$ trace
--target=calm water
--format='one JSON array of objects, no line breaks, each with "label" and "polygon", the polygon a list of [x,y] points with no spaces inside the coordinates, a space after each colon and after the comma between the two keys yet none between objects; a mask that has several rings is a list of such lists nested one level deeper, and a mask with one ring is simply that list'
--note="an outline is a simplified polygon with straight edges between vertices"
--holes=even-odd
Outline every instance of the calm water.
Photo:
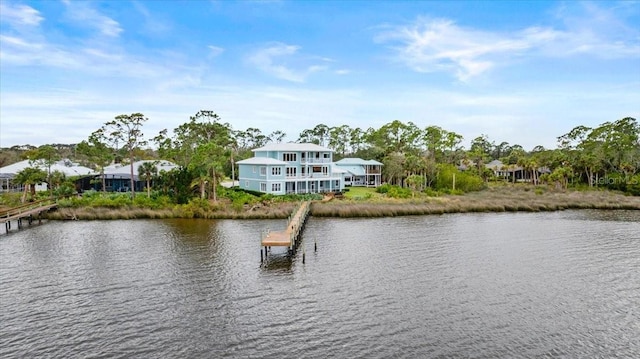
[{"label": "calm water", "polygon": [[259,232],[284,227],[285,221],[198,220],[53,222],[0,236],[0,358],[175,358],[258,357],[281,358],[395,358],[640,357],[640,211],[568,211],[551,213],[469,214],[371,219],[310,219],[303,236],[307,262],[302,264],[302,250],[291,260],[275,249],[268,266],[260,266]]}]

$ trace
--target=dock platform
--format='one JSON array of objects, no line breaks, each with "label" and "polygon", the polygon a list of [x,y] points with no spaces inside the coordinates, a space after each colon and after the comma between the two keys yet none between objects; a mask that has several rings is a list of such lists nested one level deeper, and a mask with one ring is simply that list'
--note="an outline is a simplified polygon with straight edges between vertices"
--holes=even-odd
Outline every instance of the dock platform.
[{"label": "dock platform", "polygon": [[306,222],[309,212],[311,201],[304,201],[293,212],[289,219],[288,223],[285,229],[280,231],[269,231],[263,234],[260,245],[264,247],[264,254],[266,258],[268,248],[275,246],[283,246],[288,247],[290,255],[294,252],[296,248],[302,231]]}]

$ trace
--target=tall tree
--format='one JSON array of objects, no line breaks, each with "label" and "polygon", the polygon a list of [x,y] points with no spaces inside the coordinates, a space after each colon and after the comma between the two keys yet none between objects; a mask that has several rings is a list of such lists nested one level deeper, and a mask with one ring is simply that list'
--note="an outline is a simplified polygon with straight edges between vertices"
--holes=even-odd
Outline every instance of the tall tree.
[{"label": "tall tree", "polygon": [[277,130],[275,131],[274,131],[268,136],[268,140],[275,143],[281,143],[284,138],[286,137],[286,133],[282,132],[284,131]]},{"label": "tall tree", "polygon": [[51,166],[60,159],[58,152],[52,145],[44,145],[32,150],[27,152],[26,155],[29,159],[30,163],[37,163],[43,165],[47,168],[47,179],[48,189],[51,195],[53,189],[51,185]]},{"label": "tall tree", "polygon": [[20,184],[24,186],[24,191],[21,200],[22,204],[26,202],[27,193],[30,191],[33,198],[35,195],[35,185],[46,181],[48,176],[46,172],[38,168],[34,167],[28,167],[16,173],[13,179],[14,182]]},{"label": "tall tree", "polygon": [[[175,128],[173,137],[167,137],[165,130],[155,139],[159,143],[161,152],[165,157],[173,160],[181,166],[189,170],[193,177],[190,182],[199,187],[201,195],[204,199],[207,185],[212,187],[210,192],[217,201],[217,181],[222,175],[222,169],[227,160],[227,155],[234,142],[232,138],[234,133],[229,123],[220,123],[220,117],[211,110],[203,110],[190,117],[190,121]],[[262,136],[260,130],[251,128],[244,132],[243,138],[248,138],[250,146],[258,144],[255,136]]]},{"label": "tall tree", "polygon": [[101,188],[104,193],[106,190],[106,180],[104,174],[104,168],[113,162],[114,158],[114,152],[107,144],[108,140],[106,139],[103,130],[99,130],[92,133],[87,140],[80,142],[75,149],[80,154],[84,155],[91,164],[95,168],[99,171],[101,178]]},{"label": "tall tree", "polygon": [[157,161],[147,161],[139,165],[138,169],[138,173],[141,178],[146,181],[147,195],[149,199],[150,196],[151,184],[151,180],[158,174]]},{"label": "tall tree", "polygon": [[122,144],[123,148],[129,157],[130,167],[130,182],[132,197],[134,199],[135,195],[134,162],[135,162],[134,154],[136,149],[146,145],[147,141],[143,137],[142,127],[148,119],[142,113],[134,113],[129,115],[125,114],[116,116],[114,120],[108,122],[100,129],[103,136],[116,144],[116,149],[118,144]]}]

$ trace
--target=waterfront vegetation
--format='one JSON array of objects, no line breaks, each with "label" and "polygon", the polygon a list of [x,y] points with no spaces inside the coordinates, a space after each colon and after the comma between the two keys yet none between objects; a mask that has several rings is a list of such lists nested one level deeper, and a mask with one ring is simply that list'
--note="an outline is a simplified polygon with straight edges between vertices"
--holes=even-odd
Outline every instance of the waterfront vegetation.
[{"label": "waterfront vegetation", "polygon": [[[151,197],[141,196],[132,197],[126,193],[113,193],[89,192],[82,195],[58,199],[58,210],[48,213],[48,218],[61,220],[76,219],[88,220],[101,219],[184,218],[225,219],[286,219],[300,201],[312,200],[311,215],[321,217],[373,217],[475,212],[552,211],[570,209],[619,209],[640,210],[640,197],[609,190],[596,190],[586,187],[563,190],[548,186],[534,186],[501,182],[492,182],[484,190],[461,194],[431,191],[393,197],[388,194],[402,193],[408,190],[395,186],[386,186],[381,188],[351,187],[339,198],[317,195],[298,195],[280,196],[251,194],[237,189],[220,188],[221,196],[218,201],[195,198],[184,204],[174,204],[169,197],[155,193]],[[18,195],[3,194],[1,203],[8,206],[19,202]]]},{"label": "waterfront vegetation", "polygon": [[[171,132],[164,130],[152,138],[145,137],[141,129],[148,119],[139,113],[117,116],[89,135],[87,140],[75,145],[15,146],[0,152],[0,167],[25,158],[49,166],[63,157],[103,172],[104,167],[113,163],[129,164],[139,160],[170,160],[178,166],[170,171],[157,171],[152,162],[137,168],[146,190],[141,193],[109,193],[99,175],[93,183],[95,190],[77,193],[74,178],[32,167],[18,173],[13,180],[25,189],[19,194],[4,194],[0,200],[0,206],[8,207],[30,200],[51,196],[58,196],[59,209],[49,216],[60,219],[139,218],[286,218],[297,203],[303,200],[315,200],[311,214],[319,216],[370,216],[478,211],[539,211],[571,208],[640,209],[640,126],[636,119],[628,117],[592,128],[581,125],[558,137],[558,147],[550,150],[539,145],[527,152],[522,146],[504,141],[497,144],[484,135],[471,140],[469,150],[461,145],[463,136],[433,125],[422,129],[410,122],[393,121],[378,128],[360,129],[345,125],[332,127],[321,124],[301,132],[297,141],[315,143],[334,150],[334,161],[351,156],[381,161],[383,185],[375,189],[351,187],[335,198],[315,194],[277,196],[248,192],[222,186],[223,181],[237,180],[236,161],[253,156],[251,150],[283,139],[285,134],[278,130],[266,136],[257,127],[238,132],[211,111],[200,111]],[[50,191],[36,194],[35,185],[47,182]],[[499,163],[493,169],[488,163]]]}]

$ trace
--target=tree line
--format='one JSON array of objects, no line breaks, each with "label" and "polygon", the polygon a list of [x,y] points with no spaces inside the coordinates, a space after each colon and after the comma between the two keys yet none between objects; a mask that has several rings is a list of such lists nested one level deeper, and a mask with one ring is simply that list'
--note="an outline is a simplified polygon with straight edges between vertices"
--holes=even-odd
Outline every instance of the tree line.
[{"label": "tree line", "polygon": [[[468,149],[462,145],[463,135],[435,126],[420,127],[413,123],[395,120],[377,128],[363,128],[344,125],[331,127],[323,124],[301,131],[296,142],[314,143],[332,149],[336,160],[347,157],[374,159],[383,163],[383,181],[388,184],[417,191],[436,190],[477,190],[490,180],[510,182],[524,179],[534,185],[543,184],[562,189],[572,186],[599,187],[624,191],[640,196],[640,126],[635,118],[627,117],[611,122],[605,122],[596,127],[578,126],[567,133],[557,137],[558,143],[554,150],[538,146],[528,151],[519,145],[506,142],[495,143],[485,134],[472,139]],[[168,172],[160,172],[151,164],[139,169],[139,173],[156,192],[171,196],[176,203],[184,203],[195,197],[217,200],[220,181],[224,178],[237,179],[236,161],[253,156],[251,150],[268,144],[281,142],[287,135],[280,130],[265,135],[259,128],[250,127],[244,130],[236,130],[212,111],[202,110],[171,131],[165,129],[153,137],[144,136],[143,128],[148,119],[140,113],[118,115],[90,134],[86,140],[74,145],[16,146],[1,151],[0,165],[4,166],[23,158],[50,164],[61,158],[68,158],[103,173],[105,167],[113,163],[128,163],[132,174],[134,161],[145,159],[162,159],[171,161],[178,165],[178,169]],[[64,179],[57,174],[31,169],[19,174],[14,181],[27,185],[46,181],[51,189],[63,188]],[[486,164],[494,160],[501,160],[501,168],[488,169]]]}]

